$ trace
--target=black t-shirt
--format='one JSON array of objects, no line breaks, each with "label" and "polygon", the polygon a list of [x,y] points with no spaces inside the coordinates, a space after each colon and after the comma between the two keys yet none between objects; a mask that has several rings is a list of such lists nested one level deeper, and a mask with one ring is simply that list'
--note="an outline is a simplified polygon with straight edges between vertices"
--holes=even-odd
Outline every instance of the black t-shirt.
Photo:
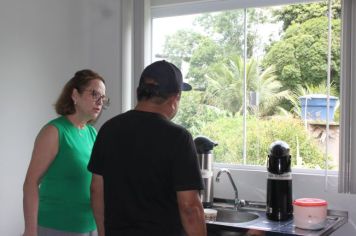
[{"label": "black t-shirt", "polygon": [[105,227],[107,236],[126,235],[184,235],[178,209],[176,193],[178,191],[203,189],[203,185],[193,140],[189,132],[158,114],[154,113],[132,110],[115,117],[105,123],[99,131],[88,167],[91,172],[102,175],[104,179]]}]

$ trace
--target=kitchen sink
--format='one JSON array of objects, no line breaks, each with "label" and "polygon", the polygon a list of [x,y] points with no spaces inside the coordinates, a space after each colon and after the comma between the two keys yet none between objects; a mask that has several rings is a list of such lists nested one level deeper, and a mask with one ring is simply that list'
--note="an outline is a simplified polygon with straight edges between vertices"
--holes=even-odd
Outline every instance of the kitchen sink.
[{"label": "kitchen sink", "polygon": [[347,222],[348,218],[348,212],[332,210],[328,210],[327,222],[325,227],[320,230],[305,230],[295,227],[293,219],[285,221],[271,221],[266,216],[266,209],[265,205],[259,202],[246,201],[245,205],[236,209],[233,208],[233,203],[220,201],[221,202],[214,202],[213,209],[217,210],[216,220],[206,221],[207,225],[208,236],[222,236],[257,235],[305,235],[314,236],[329,235]]},{"label": "kitchen sink", "polygon": [[259,217],[258,214],[242,211],[230,209],[216,209],[218,210],[216,220],[217,222],[236,223],[242,223],[251,221],[256,219]]}]

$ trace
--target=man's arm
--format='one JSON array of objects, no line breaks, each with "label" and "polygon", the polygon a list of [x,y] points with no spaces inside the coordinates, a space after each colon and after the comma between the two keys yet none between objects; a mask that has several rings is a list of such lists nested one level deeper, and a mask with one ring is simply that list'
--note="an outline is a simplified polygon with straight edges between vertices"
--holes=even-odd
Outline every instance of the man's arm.
[{"label": "man's arm", "polygon": [[103,177],[100,175],[94,174],[92,175],[91,188],[90,186],[91,192],[91,203],[97,227],[98,232],[98,236],[105,236],[104,219],[104,192]]},{"label": "man's arm", "polygon": [[191,190],[187,191],[178,191],[177,194],[178,205],[181,219],[184,228],[188,236],[206,236],[207,234],[205,220],[203,207],[199,197],[199,194],[197,190]]}]

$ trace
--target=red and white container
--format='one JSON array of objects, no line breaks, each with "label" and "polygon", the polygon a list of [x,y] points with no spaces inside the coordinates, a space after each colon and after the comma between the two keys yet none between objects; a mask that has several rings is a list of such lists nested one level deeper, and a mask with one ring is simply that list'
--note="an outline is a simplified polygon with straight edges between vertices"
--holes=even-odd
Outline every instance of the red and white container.
[{"label": "red and white container", "polygon": [[324,199],[310,198],[302,198],[296,199],[293,203],[294,223],[296,227],[304,229],[313,230],[317,230],[325,227],[327,214],[327,203]]}]

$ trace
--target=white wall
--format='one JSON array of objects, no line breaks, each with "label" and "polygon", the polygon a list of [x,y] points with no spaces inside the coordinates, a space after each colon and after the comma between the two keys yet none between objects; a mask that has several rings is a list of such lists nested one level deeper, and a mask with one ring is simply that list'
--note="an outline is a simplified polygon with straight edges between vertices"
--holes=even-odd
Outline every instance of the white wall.
[{"label": "white wall", "polygon": [[55,101],[65,82],[70,79],[77,70],[88,68],[94,69],[107,80],[107,92],[114,102],[108,110],[98,120],[97,126],[101,125],[106,119],[118,113],[121,108],[121,101],[119,96],[120,80],[120,1],[113,0],[0,0],[0,62],[1,80],[0,98],[1,104],[0,131],[0,236],[18,236],[23,230],[22,201],[22,185],[30,158],[34,139],[40,128],[50,119],[56,116],[52,105]]}]

